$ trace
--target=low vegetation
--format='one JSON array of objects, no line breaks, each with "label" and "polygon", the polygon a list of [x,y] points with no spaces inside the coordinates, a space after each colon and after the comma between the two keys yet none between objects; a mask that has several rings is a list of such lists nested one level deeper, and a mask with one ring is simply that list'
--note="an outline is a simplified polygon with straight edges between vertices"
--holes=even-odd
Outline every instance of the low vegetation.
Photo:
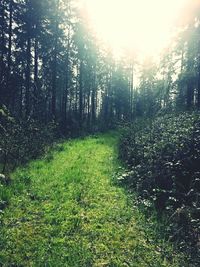
[{"label": "low vegetation", "polygon": [[122,134],[119,147],[120,155],[121,159],[125,162],[129,170],[121,175],[120,180],[132,190],[137,192],[139,202],[146,206],[146,209],[151,212],[155,209],[160,217],[165,218],[166,224],[165,232],[167,233],[170,240],[178,242],[178,246],[182,251],[187,252],[190,256],[190,266],[199,266],[200,262],[199,246],[200,238],[200,156],[200,113],[185,113],[178,115],[172,114],[159,117],[153,120],[140,120],[134,124],[125,128]]},{"label": "low vegetation", "polygon": [[57,131],[57,127],[56,123],[52,122],[45,124],[30,118],[29,120],[18,120],[11,115],[7,108],[4,105],[0,110],[0,169],[0,173],[7,173],[11,171],[16,167],[27,162],[31,159],[36,158],[44,153],[48,145],[53,143],[56,137],[58,137]]},{"label": "low vegetation", "polygon": [[66,142],[58,145],[53,151],[42,159],[33,161],[26,167],[17,169],[11,176],[10,185],[1,184],[1,194],[5,194],[9,205],[5,210],[1,206],[0,220],[1,224],[0,231],[0,266],[64,266],[75,267],[114,266],[118,267],[123,266],[147,266],[183,266],[181,262],[183,258],[174,253],[172,245],[157,234],[161,227],[152,220],[146,221],[143,213],[139,211],[137,206],[129,198],[125,190],[116,185],[116,173],[122,170],[117,158],[117,137],[115,132]]}]

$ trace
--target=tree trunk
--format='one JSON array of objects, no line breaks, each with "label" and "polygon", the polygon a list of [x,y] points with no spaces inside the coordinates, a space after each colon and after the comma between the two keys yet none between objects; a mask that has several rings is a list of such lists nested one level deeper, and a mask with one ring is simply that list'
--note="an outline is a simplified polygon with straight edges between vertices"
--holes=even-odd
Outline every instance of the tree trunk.
[{"label": "tree trunk", "polygon": [[8,54],[8,75],[10,75],[11,67],[11,61],[12,45],[12,32],[13,16],[13,0],[10,0],[9,11],[9,39]]},{"label": "tree trunk", "polygon": [[31,76],[30,78],[31,72],[31,43],[30,30],[31,32],[30,26],[31,28],[30,22],[26,22],[28,23],[27,28],[27,40],[26,57],[26,87],[25,95],[26,105],[26,118],[28,118],[30,114],[30,90]]},{"label": "tree trunk", "polygon": [[63,119],[63,123],[65,123],[66,125],[67,119],[67,111],[68,99],[69,83],[69,57],[70,41],[70,30],[68,26],[68,32],[67,49],[66,66],[66,82],[65,89],[63,94],[62,115]]},{"label": "tree trunk", "polygon": [[[34,113],[38,112],[37,111],[38,97],[38,39],[39,38],[35,37],[34,50]],[[37,24],[36,26],[36,33],[37,31]]]},{"label": "tree trunk", "polygon": [[197,91],[197,108],[200,109],[200,68],[199,66],[198,78]]},{"label": "tree trunk", "polygon": [[9,105],[11,99],[12,99],[11,84],[10,77],[11,79],[11,67],[12,61],[11,57],[12,53],[12,32],[13,16],[13,0],[10,0],[9,9],[9,34],[8,51],[8,60],[7,77],[7,83],[6,85],[8,93],[7,94],[7,105]]},{"label": "tree trunk", "polygon": [[56,10],[55,27],[55,38],[54,43],[53,60],[53,67],[52,72],[53,70],[52,77],[52,118],[56,119],[56,105],[57,87],[57,63],[58,45],[58,25],[59,27],[58,18],[59,0],[58,0],[56,4]]},{"label": "tree trunk", "polygon": [[133,76],[134,74],[133,63],[131,63],[131,70],[130,85],[130,114],[131,112],[130,117],[132,121],[134,114],[132,113],[134,113],[133,98]]},{"label": "tree trunk", "polygon": [[97,99],[96,94],[96,73],[94,73],[94,77],[95,75],[94,80],[92,85],[92,89],[91,102],[91,116],[92,124],[95,124],[96,118],[96,113],[97,101],[96,97]]},{"label": "tree trunk", "polygon": [[0,45],[1,49],[0,62],[0,104],[4,104],[3,103],[4,83],[5,65],[4,61],[5,43],[5,12],[4,1],[2,0],[0,2],[0,7],[1,23],[1,32]]},{"label": "tree trunk", "polygon": [[186,98],[187,104],[187,109],[191,109],[192,105],[193,105],[194,95],[194,88],[190,81],[189,81],[187,85],[187,100]]},{"label": "tree trunk", "polygon": [[83,61],[81,58],[80,65],[79,81],[79,124],[80,128],[82,127],[83,115]]}]

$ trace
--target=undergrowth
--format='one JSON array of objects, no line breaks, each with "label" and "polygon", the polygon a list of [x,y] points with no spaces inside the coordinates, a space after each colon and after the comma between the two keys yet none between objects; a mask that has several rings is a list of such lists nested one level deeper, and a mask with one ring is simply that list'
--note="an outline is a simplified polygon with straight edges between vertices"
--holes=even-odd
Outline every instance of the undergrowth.
[{"label": "undergrowth", "polygon": [[186,252],[190,257],[189,263],[193,266],[199,266],[200,262],[200,247],[199,243],[200,239],[200,151],[200,117],[199,113],[183,113],[176,116],[174,114],[162,116],[152,120],[142,120],[123,129],[119,145],[120,157],[125,163],[128,168],[120,177],[122,183],[135,192],[137,192],[138,198],[138,202],[142,204],[149,213],[156,209],[159,218],[165,221],[165,232],[169,240],[177,243],[180,250]]},{"label": "undergrowth", "polygon": [[[152,220],[147,221],[142,212],[130,200],[125,190],[113,183],[121,165],[117,159],[117,140],[116,133],[112,133],[65,142],[59,145],[59,148],[42,159],[33,161],[24,168],[20,167],[11,175],[11,183],[7,188],[8,207],[2,210],[0,217],[1,226],[0,231],[0,266],[58,266],[83,267],[108,266],[112,267],[129,266],[135,267],[164,266],[182,266],[183,257],[175,253],[171,244],[157,235],[159,226]],[[149,226],[154,223],[154,227]]]}]

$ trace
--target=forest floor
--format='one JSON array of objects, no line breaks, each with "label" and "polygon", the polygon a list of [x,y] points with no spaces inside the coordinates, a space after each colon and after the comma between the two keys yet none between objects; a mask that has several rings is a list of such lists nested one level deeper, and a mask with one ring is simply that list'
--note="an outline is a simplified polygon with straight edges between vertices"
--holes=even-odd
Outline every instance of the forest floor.
[{"label": "forest floor", "polygon": [[1,214],[0,245],[0,266],[66,266],[73,267],[108,266],[112,267],[129,266],[138,266],[143,267],[148,266],[180,266],[178,256],[174,253],[171,245],[162,240],[154,240],[154,233],[146,228],[147,223],[144,216],[130,200],[126,191],[115,183],[116,175],[120,167],[120,163],[117,158],[117,133],[111,133],[64,142],[43,159],[33,161],[27,166],[16,170],[12,175],[14,190],[9,205]]}]

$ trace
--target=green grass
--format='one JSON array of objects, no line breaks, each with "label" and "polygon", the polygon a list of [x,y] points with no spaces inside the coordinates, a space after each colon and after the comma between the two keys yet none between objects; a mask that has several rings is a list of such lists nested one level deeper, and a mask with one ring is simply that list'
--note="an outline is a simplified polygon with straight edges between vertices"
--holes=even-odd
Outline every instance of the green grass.
[{"label": "green grass", "polygon": [[13,183],[8,191],[8,199],[12,195],[8,206],[1,215],[0,266],[66,266],[73,267],[108,266],[112,267],[131,266],[156,266],[180,266],[178,256],[174,255],[171,245],[161,240],[154,241],[154,232],[143,227],[146,223],[144,217],[137,207],[133,207],[128,199],[127,193],[113,182],[113,177],[120,165],[117,159],[117,152],[116,148],[117,136],[114,132],[102,135],[69,141],[59,145],[58,149],[53,151],[46,158],[31,162],[27,167],[17,169],[12,175]]}]

